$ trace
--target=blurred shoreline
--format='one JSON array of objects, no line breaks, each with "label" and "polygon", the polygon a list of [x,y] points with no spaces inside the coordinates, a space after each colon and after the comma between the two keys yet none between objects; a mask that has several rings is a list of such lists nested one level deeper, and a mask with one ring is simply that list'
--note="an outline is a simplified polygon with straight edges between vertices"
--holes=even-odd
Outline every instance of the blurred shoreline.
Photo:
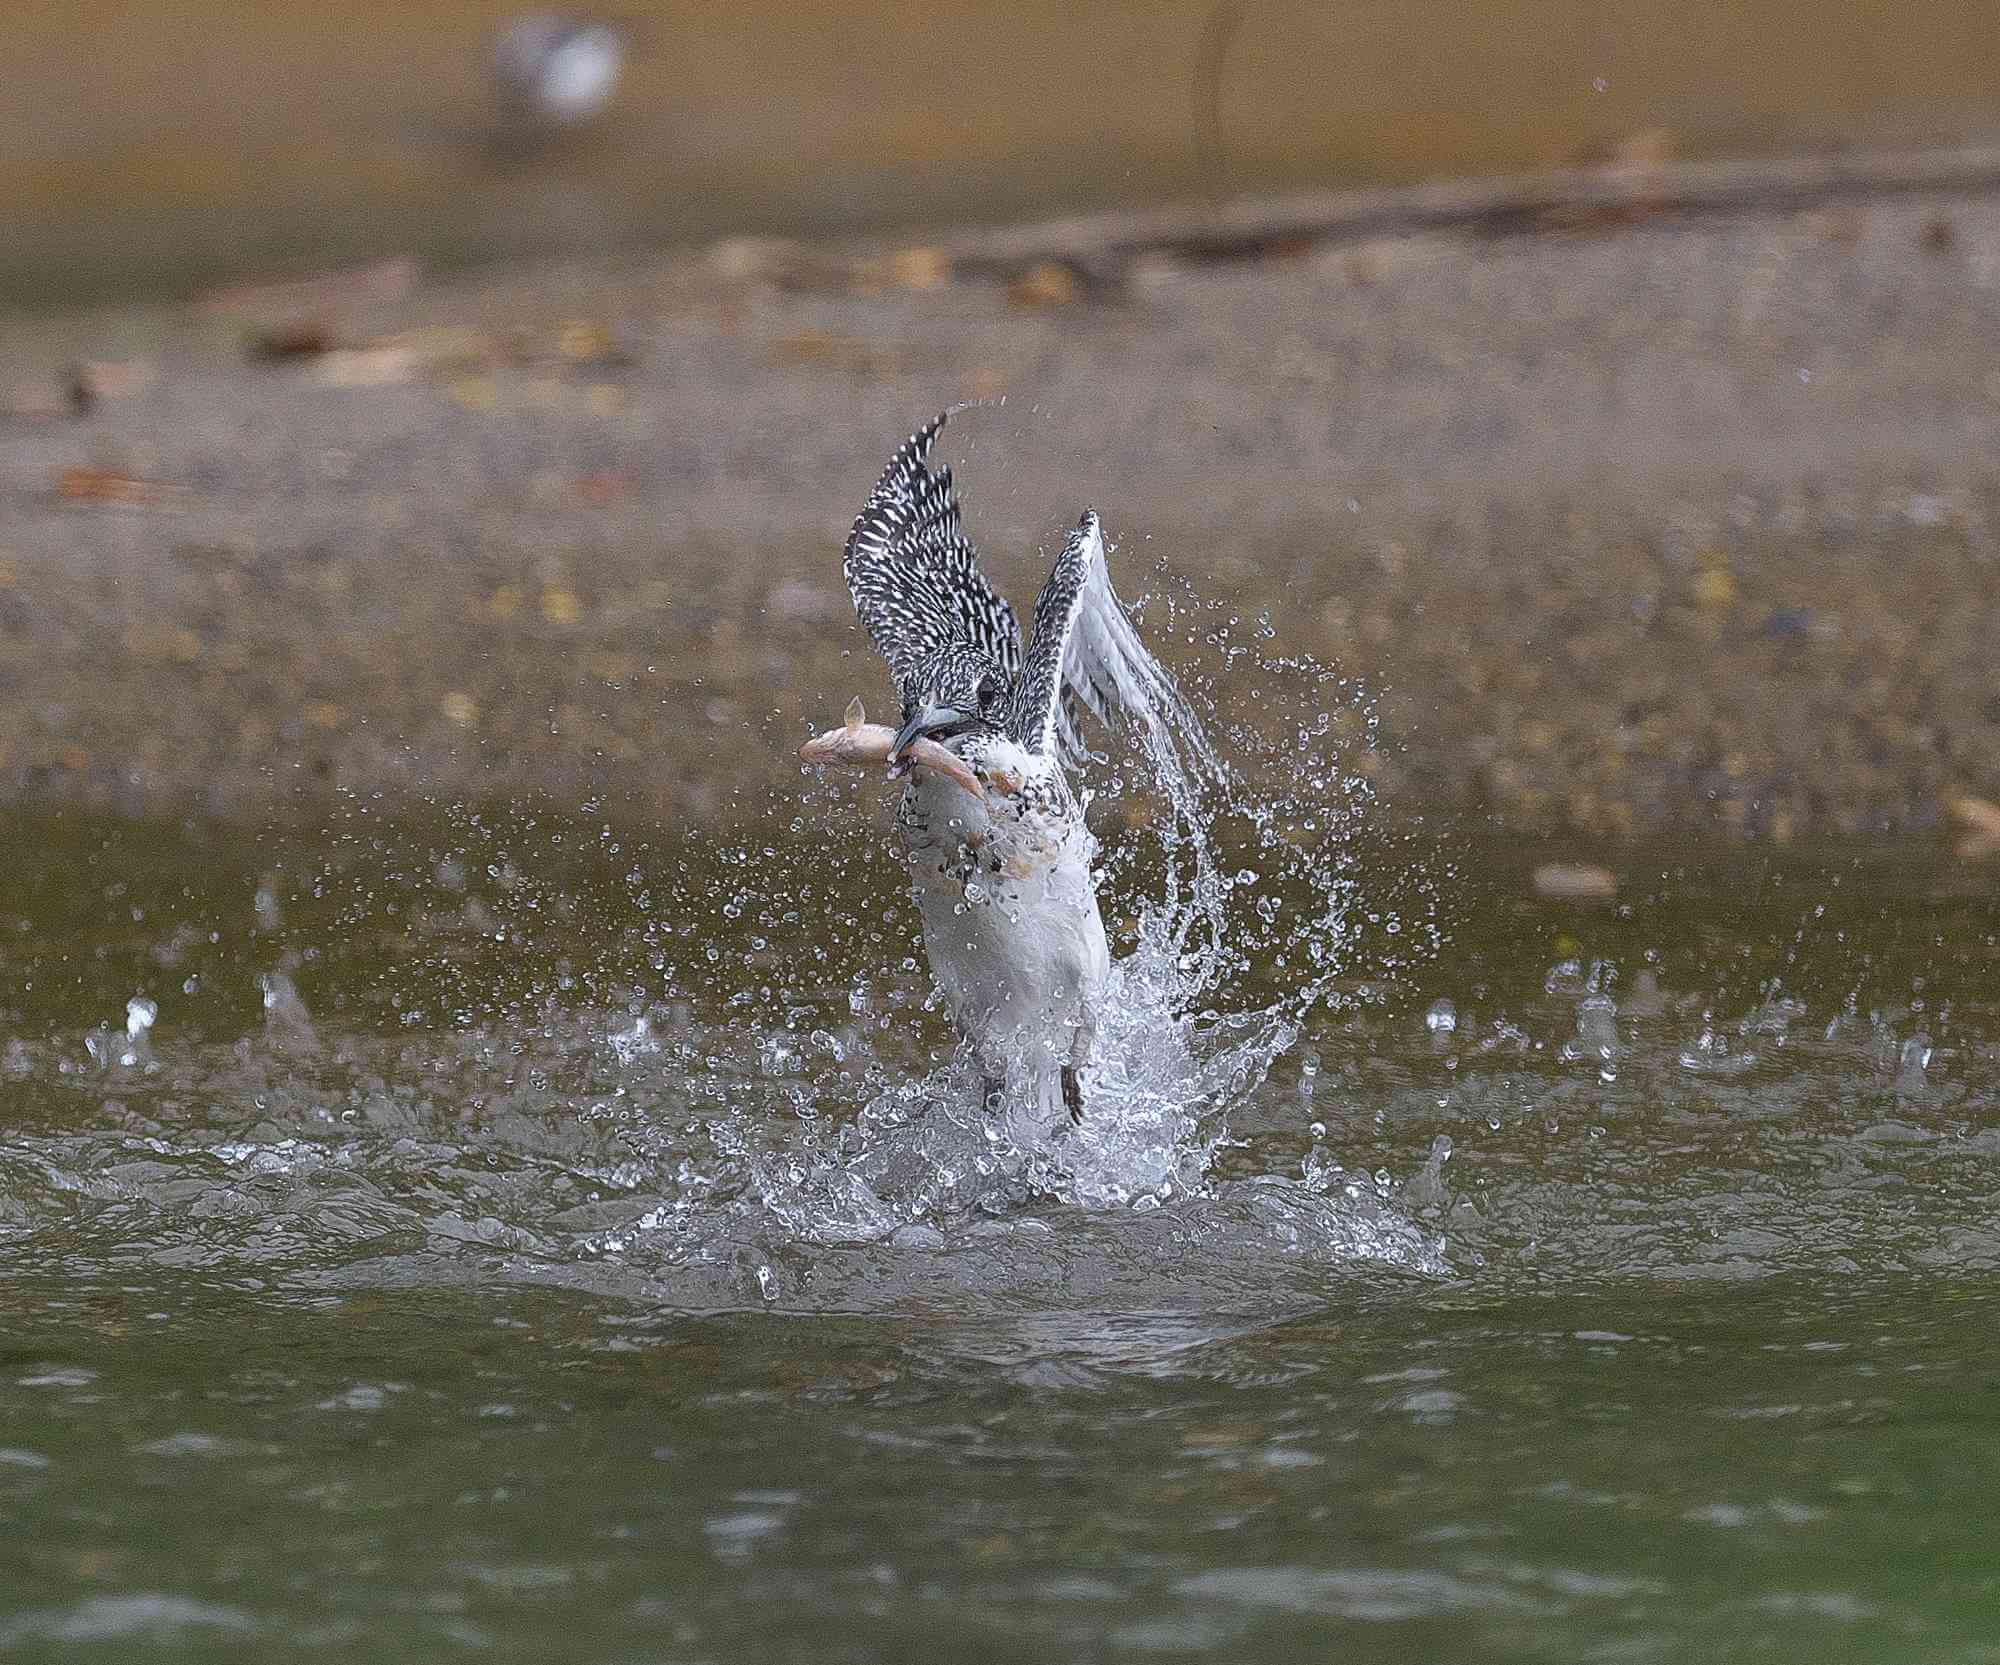
[{"label": "blurred shoreline", "polygon": [[[1956,151],[1755,168],[1705,169],[1653,158],[1520,184],[1249,201],[1173,218],[1124,213],[875,245],[736,239],[698,250],[508,264],[433,282],[412,262],[302,286],[238,287],[195,307],[144,305],[19,321],[0,348],[0,804],[69,803],[126,814],[311,819],[344,794],[412,805],[540,793],[638,820],[703,821],[751,816],[803,733],[887,692],[839,586],[839,542],[888,450],[937,407],[980,398],[949,432],[973,533],[1016,598],[1031,594],[1046,541],[1088,501],[1114,530],[1120,588],[1142,595],[1162,562],[1227,617],[1269,615],[1272,652],[1308,653],[1368,687],[1381,738],[1350,750],[1393,814],[1467,813],[1503,830],[1604,843],[1687,836],[1797,841],[1948,832],[1985,860],[1962,806],[2000,803],[2000,487],[1991,464],[2000,430],[2000,173],[1988,152]],[[1147,611],[1169,657],[1212,679],[1224,721],[1257,721],[1253,683],[1170,633]]]},{"label": "blurred shoreline", "polygon": [[622,80],[597,120],[525,155],[511,146],[491,73],[493,40],[524,12],[518,0],[345,0],[139,8],[113,0],[57,0],[15,10],[0,145],[0,305],[31,310],[176,293],[301,258],[351,263],[410,253],[432,266],[693,244],[744,230],[813,237],[953,221],[1003,225],[1051,212],[1328,187],[1350,190],[1548,169],[1664,150],[1681,160],[1847,154],[1892,145],[1952,146],[2000,138],[2000,38],[1984,0],[1849,0],[1832,7],[1764,0],[1693,9],[1664,0],[1485,0],[1420,7],[1364,0],[1332,9],[1306,0],[1015,0],[808,8],[757,0],[726,8],[632,0],[604,9],[633,35]]}]

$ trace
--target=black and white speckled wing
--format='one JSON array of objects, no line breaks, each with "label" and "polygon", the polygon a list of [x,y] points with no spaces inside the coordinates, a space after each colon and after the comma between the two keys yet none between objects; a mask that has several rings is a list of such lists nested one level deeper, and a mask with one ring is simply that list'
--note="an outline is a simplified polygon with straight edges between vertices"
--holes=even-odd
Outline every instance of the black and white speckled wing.
[{"label": "black and white speckled wing", "polygon": [[1028,648],[1015,690],[1010,733],[1025,748],[1046,755],[1055,747],[1072,763],[1087,753],[1074,721],[1079,705],[1113,730],[1136,722],[1164,755],[1160,762],[1187,763],[1215,775],[1222,771],[1198,718],[1167,672],[1146,648],[1110,584],[1102,527],[1095,512],[1086,512],[1067,540],[1036,603]]},{"label": "black and white speckled wing", "polygon": [[964,535],[950,468],[930,468],[930,446],[950,415],[947,411],[925,426],[894,454],[845,544],[843,570],[859,618],[886,661],[906,710],[913,707],[915,670],[926,657],[946,646],[969,645],[987,653],[1012,680],[1021,660],[1020,635],[1013,611],[980,571],[974,546]]}]

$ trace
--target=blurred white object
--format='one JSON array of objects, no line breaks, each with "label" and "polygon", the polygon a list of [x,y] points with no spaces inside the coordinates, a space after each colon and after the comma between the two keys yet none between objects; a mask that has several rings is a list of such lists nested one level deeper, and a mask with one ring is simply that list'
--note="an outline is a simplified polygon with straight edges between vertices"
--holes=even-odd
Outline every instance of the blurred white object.
[{"label": "blurred white object", "polygon": [[622,71],[629,42],[628,31],[616,24],[583,16],[528,12],[511,20],[496,38],[490,70],[502,111],[522,126],[547,128],[575,126],[599,114],[613,95]]}]

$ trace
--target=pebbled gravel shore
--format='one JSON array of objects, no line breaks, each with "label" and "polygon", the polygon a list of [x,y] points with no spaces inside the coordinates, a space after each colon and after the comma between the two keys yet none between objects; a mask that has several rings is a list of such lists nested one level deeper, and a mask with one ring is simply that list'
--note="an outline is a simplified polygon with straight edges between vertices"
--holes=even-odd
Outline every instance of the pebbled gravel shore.
[{"label": "pebbled gravel shore", "polygon": [[[2000,200],[1976,183],[1924,192],[1690,214],[1643,197],[1630,212],[1319,234],[1294,230],[1226,258],[1163,234],[1106,265],[1090,221],[1008,263],[992,237],[860,251],[745,242],[622,264],[512,267],[428,284],[409,272],[162,307],[17,322],[0,335],[0,803],[67,802],[137,814],[309,819],[352,793],[396,804],[542,793],[636,819],[754,816],[803,734],[887,693],[839,585],[839,542],[890,447],[941,405],[1006,396],[948,429],[973,531],[1017,602],[1029,600],[1049,541],[1088,503],[1105,513],[1122,589],[1147,590],[1161,561],[1226,614],[1269,613],[1274,651],[1310,653],[1367,683],[1380,718],[1377,750],[1353,754],[1396,812],[1469,811],[1504,829],[1615,840],[1695,833],[1786,840],[1935,829],[1960,801],[2000,802]],[[1175,634],[1167,655],[1204,666],[1224,715],[1255,716],[1252,679]]]}]

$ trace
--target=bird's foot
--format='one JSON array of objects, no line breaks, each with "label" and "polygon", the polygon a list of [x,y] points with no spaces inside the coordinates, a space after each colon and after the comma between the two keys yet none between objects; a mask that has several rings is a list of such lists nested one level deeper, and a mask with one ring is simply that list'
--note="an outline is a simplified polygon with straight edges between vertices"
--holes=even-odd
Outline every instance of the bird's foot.
[{"label": "bird's foot", "polygon": [[1066,1064],[1062,1067],[1061,1078],[1062,1097],[1074,1124],[1081,1125],[1083,1117],[1083,1101],[1079,1075],[1074,1065]]}]

